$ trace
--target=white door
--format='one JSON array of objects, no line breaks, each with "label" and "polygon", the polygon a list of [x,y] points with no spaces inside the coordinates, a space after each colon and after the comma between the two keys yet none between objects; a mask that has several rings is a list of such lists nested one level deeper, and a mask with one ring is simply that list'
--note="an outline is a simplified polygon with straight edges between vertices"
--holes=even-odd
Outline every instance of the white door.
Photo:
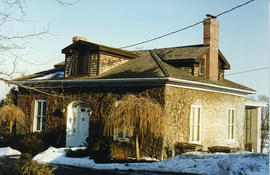
[{"label": "white door", "polygon": [[88,137],[89,127],[89,108],[84,105],[75,105],[77,106],[72,105],[68,110],[67,124],[66,135],[66,146],[69,147],[80,146],[84,146],[84,143],[87,137]]}]

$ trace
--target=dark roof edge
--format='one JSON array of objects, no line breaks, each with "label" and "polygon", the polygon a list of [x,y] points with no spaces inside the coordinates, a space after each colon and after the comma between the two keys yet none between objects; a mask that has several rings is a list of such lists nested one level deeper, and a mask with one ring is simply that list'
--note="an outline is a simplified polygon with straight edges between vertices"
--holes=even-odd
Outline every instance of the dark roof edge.
[{"label": "dark roof edge", "polygon": [[98,48],[98,50],[99,50],[112,53],[117,53],[124,56],[132,58],[138,57],[139,56],[132,51],[119,48],[112,47],[104,45],[91,42],[87,41],[79,40],[69,45],[62,49],[62,53],[67,53],[69,49],[70,49],[77,46],[77,45],[81,44],[87,46],[94,46]]},{"label": "dark roof edge", "polygon": [[178,48],[193,47],[208,47],[211,45],[207,44],[197,44],[193,45],[188,45],[182,46],[168,47],[162,48],[148,49],[149,50],[154,50],[167,49]]},{"label": "dark roof edge", "polygon": [[[158,85],[171,84],[176,83],[175,86],[191,89],[194,89],[208,91],[219,92],[227,94],[242,96],[245,96],[249,94],[254,94],[257,92],[255,91],[247,90],[243,89],[230,87],[200,82],[188,80],[174,78],[168,77],[164,77],[160,78],[129,78],[107,79],[96,79],[74,80],[35,80],[21,81],[17,81],[18,83],[16,84],[30,84],[28,85],[42,84],[42,83],[47,85],[50,84],[55,84],[68,85],[72,85],[72,87],[84,85],[85,86],[119,86],[117,85],[124,86],[122,85],[127,86],[133,85],[137,86],[142,85],[147,86]],[[66,86],[67,89],[71,86]]]},{"label": "dark roof edge", "polygon": [[167,71],[160,62],[161,60],[161,59],[153,50],[149,50],[151,56],[159,67],[163,73],[165,77],[169,77],[169,73]]}]

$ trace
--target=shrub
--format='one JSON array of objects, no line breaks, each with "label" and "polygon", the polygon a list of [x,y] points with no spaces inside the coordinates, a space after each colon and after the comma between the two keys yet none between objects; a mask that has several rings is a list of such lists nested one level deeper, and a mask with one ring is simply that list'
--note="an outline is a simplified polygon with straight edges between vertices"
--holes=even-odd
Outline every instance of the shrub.
[{"label": "shrub", "polygon": [[87,149],[78,149],[73,151],[72,149],[69,148],[65,149],[67,158],[68,157],[79,158],[80,158],[88,156],[90,156],[90,155]]},{"label": "shrub", "polygon": [[66,134],[62,131],[61,130],[57,131],[48,131],[37,133],[39,132],[34,133],[20,134],[8,134],[4,135],[3,134],[4,138],[0,144],[1,147],[9,146],[13,148],[18,150],[23,153],[28,153],[34,156],[35,155],[45,150],[50,146],[58,147],[60,146],[64,146],[65,139],[64,141],[63,136],[64,135]]},{"label": "shrub", "polygon": [[0,165],[0,175],[5,175],[12,174],[12,173],[9,167],[3,166],[4,165]]},{"label": "shrub", "polygon": [[49,145],[55,147],[64,147],[66,143],[64,142],[66,142],[65,137],[66,135],[65,130],[61,129],[56,129],[54,130],[53,130],[41,132],[41,136],[43,141],[44,141],[46,145]]},{"label": "shrub", "polygon": [[202,149],[202,145],[198,144],[189,143],[181,142],[177,142],[177,144],[176,142],[174,146],[175,148],[175,155],[182,154],[186,152],[188,152],[201,151]]},{"label": "shrub", "polygon": [[40,164],[35,161],[32,160],[32,156],[29,154],[23,154],[20,159],[16,160],[13,164],[13,174],[16,175],[51,175],[52,173],[57,167],[51,167],[47,164]]},{"label": "shrub", "polygon": [[109,162],[111,158],[112,139],[108,137],[92,138],[88,137],[86,140],[86,143],[85,143],[87,147],[86,149],[80,149],[73,151],[70,149],[65,149],[67,157],[81,157],[90,156],[90,158],[95,159],[93,160],[97,163],[102,163]]},{"label": "shrub", "polygon": [[86,141],[87,150],[90,155],[91,159],[92,157],[96,163],[102,163],[109,162],[111,158],[112,140],[112,138],[111,137],[107,137],[93,138],[88,137]]},{"label": "shrub", "polygon": [[40,133],[32,133],[30,134],[19,134],[9,135],[5,135],[3,140],[1,144],[1,146],[9,146],[13,148],[14,149],[16,149],[23,153],[28,153],[32,155],[35,155],[47,149],[48,147],[49,146],[45,144],[40,136]]}]

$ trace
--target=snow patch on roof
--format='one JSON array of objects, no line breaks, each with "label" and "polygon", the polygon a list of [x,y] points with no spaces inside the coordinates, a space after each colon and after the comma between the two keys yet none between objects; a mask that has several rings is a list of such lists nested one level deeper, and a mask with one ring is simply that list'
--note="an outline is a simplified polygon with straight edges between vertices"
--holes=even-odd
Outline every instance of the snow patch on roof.
[{"label": "snow patch on roof", "polygon": [[46,75],[41,77],[34,78],[31,80],[43,80],[56,79],[60,79],[64,77],[64,72],[63,71],[59,71],[57,72],[56,72],[49,74]]}]

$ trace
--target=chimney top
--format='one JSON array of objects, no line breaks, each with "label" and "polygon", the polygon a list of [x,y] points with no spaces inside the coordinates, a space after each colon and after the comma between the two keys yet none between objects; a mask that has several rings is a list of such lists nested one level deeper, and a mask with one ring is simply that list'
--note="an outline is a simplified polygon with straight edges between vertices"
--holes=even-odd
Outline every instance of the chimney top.
[{"label": "chimney top", "polygon": [[89,41],[85,38],[80,36],[74,36],[72,39],[72,41],[73,43],[79,41],[80,40],[85,41]]},{"label": "chimney top", "polygon": [[216,19],[217,17],[218,16],[214,16],[210,14],[206,14],[206,17],[209,18]]}]

